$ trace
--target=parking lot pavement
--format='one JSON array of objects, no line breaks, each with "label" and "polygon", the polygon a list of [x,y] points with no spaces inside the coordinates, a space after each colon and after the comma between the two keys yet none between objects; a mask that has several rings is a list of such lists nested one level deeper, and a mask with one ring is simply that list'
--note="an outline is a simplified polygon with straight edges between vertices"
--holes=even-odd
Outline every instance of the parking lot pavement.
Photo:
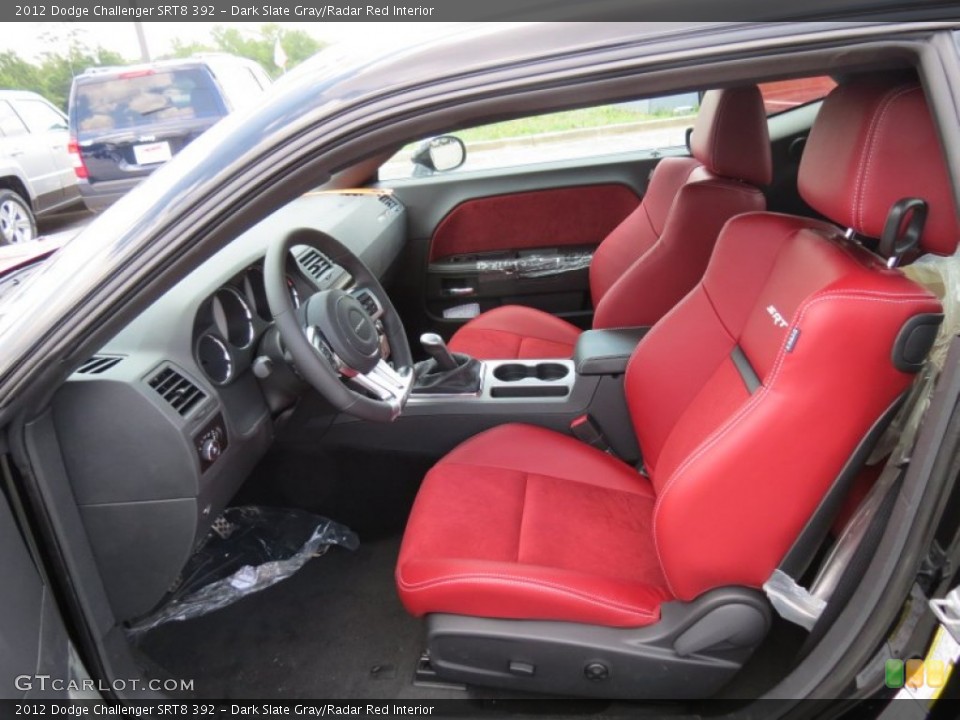
[{"label": "parking lot pavement", "polygon": [[38,220],[38,235],[41,240],[53,238],[67,240],[79,233],[93,218],[94,214],[83,208],[77,210]]}]

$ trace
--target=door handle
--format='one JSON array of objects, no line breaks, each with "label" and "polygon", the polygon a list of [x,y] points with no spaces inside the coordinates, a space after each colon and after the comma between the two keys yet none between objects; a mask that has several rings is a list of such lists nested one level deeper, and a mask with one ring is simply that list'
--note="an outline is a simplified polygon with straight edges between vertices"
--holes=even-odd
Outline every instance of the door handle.
[{"label": "door handle", "polygon": [[445,289],[445,293],[450,296],[462,297],[476,294],[476,289],[472,287],[451,287]]}]

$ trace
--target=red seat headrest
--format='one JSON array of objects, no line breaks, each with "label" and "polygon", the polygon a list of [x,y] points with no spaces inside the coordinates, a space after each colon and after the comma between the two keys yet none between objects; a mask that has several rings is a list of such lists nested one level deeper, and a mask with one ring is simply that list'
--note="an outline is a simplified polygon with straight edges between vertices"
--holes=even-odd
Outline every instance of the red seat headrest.
[{"label": "red seat headrest", "polygon": [[704,95],[690,141],[692,155],[710,171],[717,175],[759,185],[768,185],[772,178],[771,148],[764,105],[761,93],[755,85],[708,91]]},{"label": "red seat headrest", "polygon": [[843,85],[832,91],[825,100],[809,136],[799,170],[798,187],[800,194],[809,205],[835,222],[868,237],[879,239],[892,204],[904,198],[920,198],[928,204],[928,215],[921,242],[924,251],[945,255],[952,254],[957,246],[958,223],[955,204],[942,149],[921,87],[915,82],[886,82],[880,78],[869,78]]}]

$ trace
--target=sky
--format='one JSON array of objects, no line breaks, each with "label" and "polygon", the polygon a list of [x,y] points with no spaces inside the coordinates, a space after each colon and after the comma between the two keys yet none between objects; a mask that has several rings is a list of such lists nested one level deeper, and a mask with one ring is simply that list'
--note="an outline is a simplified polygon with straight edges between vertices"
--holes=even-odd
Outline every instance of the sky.
[{"label": "sky", "polygon": [[[44,52],[57,51],[63,47],[56,39],[67,37],[71,30],[78,31],[78,37],[84,44],[94,47],[99,46],[118,52],[129,60],[139,60],[140,53],[134,22],[28,22],[24,23],[0,23],[0,32],[5,50],[11,50],[27,60],[37,60]],[[276,24],[286,28],[303,30],[315,38],[329,43],[357,41],[373,44],[389,44],[402,34],[405,39],[428,38],[450,29],[455,23],[421,22],[281,22]],[[211,28],[217,25],[232,27],[256,35],[261,22],[246,23],[240,22],[208,23],[198,22],[143,22],[149,50],[154,57],[170,52],[174,37],[186,42],[209,40]]]}]

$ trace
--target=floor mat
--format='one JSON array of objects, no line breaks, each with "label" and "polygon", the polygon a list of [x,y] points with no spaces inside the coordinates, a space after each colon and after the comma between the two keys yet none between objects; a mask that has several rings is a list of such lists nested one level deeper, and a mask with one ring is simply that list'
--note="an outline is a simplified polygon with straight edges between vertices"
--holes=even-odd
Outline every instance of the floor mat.
[{"label": "floor mat", "polygon": [[193,679],[197,697],[230,699],[361,698],[435,699],[467,697],[462,691],[412,686],[412,677],[423,643],[421,622],[407,615],[396,596],[393,575],[400,539],[394,538],[363,543],[353,552],[334,546],[324,557],[311,561],[293,577],[222,610],[197,619],[171,623],[148,633],[140,642],[141,650],[177,677]]}]

